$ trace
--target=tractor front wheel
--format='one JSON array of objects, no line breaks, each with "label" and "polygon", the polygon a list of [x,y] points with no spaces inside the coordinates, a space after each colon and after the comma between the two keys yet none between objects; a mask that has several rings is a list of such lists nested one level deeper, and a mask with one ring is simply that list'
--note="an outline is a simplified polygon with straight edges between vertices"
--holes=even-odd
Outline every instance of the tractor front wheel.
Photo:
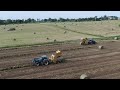
[{"label": "tractor front wheel", "polygon": [[37,62],[36,66],[40,66],[39,62],[38,64]]}]

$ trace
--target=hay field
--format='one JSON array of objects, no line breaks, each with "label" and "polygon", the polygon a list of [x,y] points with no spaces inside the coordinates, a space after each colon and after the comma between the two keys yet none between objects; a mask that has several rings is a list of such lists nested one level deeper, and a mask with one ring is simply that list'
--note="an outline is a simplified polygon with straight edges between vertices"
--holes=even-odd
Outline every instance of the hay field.
[{"label": "hay field", "polygon": [[[15,46],[37,44],[47,42],[52,42],[56,39],[58,41],[74,40],[79,39],[82,37],[93,38],[100,38],[101,36],[104,37],[120,35],[120,26],[119,28],[120,21],[118,20],[112,20],[110,21],[100,21],[78,22],[71,22],[53,23],[44,23],[26,24],[16,24],[4,25],[0,25],[0,47]],[[13,31],[7,31],[11,28],[15,28],[17,30]]]}]

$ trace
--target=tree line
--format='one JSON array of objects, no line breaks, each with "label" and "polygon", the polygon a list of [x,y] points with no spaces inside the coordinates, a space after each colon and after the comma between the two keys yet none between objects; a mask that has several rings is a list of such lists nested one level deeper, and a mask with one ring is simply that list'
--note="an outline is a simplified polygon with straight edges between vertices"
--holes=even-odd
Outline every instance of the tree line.
[{"label": "tree line", "polygon": [[96,21],[109,20],[118,20],[118,17],[116,16],[109,16],[103,15],[105,16],[97,17],[98,16],[86,18],[70,19],[68,17],[67,19],[63,18],[55,19],[50,18],[46,19],[38,19],[36,20],[31,18],[25,19],[21,19],[11,20],[13,19],[1,20],[0,18],[0,25],[13,24],[19,24],[32,23],[37,23],[50,22],[76,22],[89,21]]}]

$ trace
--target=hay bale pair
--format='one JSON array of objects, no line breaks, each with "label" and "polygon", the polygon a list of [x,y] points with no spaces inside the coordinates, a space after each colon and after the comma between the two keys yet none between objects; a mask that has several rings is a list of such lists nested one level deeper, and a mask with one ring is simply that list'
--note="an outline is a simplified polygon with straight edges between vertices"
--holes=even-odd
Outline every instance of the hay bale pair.
[{"label": "hay bale pair", "polygon": [[7,31],[15,31],[17,29],[13,28],[11,28]]}]

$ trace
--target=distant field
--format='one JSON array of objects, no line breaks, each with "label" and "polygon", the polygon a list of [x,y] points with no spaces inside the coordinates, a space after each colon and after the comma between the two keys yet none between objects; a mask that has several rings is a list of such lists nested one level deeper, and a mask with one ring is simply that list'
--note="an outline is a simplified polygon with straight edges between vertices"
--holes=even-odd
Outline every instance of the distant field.
[{"label": "distant field", "polygon": [[[98,38],[108,36],[113,36],[120,35],[120,26],[119,28],[120,21],[118,20],[116,21],[107,21],[85,22],[77,22],[53,23],[46,23],[28,24],[19,24],[4,25],[0,25],[0,47],[10,46],[25,45],[35,44],[47,42],[53,42],[55,38],[57,41],[74,40],[82,38],[80,37],[94,38]],[[16,28],[16,30],[14,31],[6,31],[11,28]],[[12,39],[16,39],[16,41],[14,40]],[[48,40],[46,39],[49,38]],[[65,32],[66,30],[66,34]]]},{"label": "distant field", "polygon": [[92,22],[94,21],[90,22],[70,22],[63,24],[65,23],[57,24],[57,25],[61,27],[67,26],[65,28],[78,32],[87,33],[88,34],[102,36],[111,36],[120,35],[120,30],[119,23],[120,25],[120,20],[114,20],[110,21],[96,21]]}]

